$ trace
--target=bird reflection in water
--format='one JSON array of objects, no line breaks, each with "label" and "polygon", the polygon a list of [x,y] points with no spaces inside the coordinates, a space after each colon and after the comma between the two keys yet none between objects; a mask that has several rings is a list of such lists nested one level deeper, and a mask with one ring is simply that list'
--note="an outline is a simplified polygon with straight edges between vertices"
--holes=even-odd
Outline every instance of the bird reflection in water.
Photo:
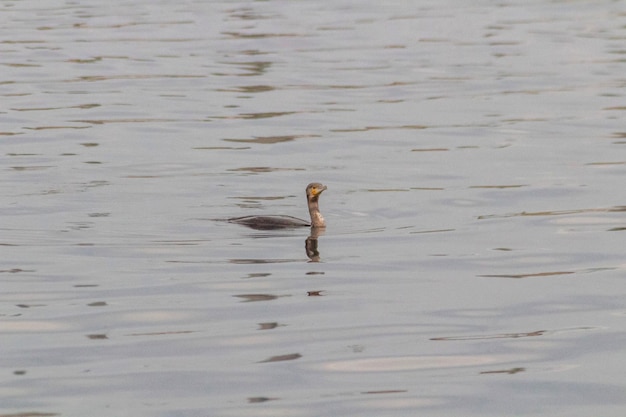
[{"label": "bird reflection in water", "polygon": [[323,234],[325,229],[323,228],[312,227],[310,235],[307,238],[305,242],[305,248],[307,257],[313,262],[320,262],[320,255],[318,247],[318,237]]}]

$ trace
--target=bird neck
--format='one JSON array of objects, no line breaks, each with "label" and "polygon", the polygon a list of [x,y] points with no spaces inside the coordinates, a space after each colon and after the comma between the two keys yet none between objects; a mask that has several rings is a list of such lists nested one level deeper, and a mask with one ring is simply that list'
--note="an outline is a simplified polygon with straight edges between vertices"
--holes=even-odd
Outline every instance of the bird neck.
[{"label": "bird neck", "polygon": [[311,227],[324,227],[326,226],[324,218],[320,212],[318,202],[316,198],[314,201],[309,201],[308,203],[309,211],[311,219]]}]

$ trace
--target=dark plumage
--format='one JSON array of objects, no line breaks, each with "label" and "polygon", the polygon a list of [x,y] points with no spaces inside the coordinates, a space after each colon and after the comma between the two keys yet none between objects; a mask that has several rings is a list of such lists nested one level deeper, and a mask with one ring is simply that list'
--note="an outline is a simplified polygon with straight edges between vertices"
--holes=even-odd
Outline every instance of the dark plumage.
[{"label": "dark plumage", "polygon": [[324,228],[326,225],[325,221],[319,210],[319,197],[323,191],[328,188],[320,183],[312,183],[307,186],[306,190],[307,202],[311,220],[309,222],[301,219],[290,216],[279,215],[261,216],[247,216],[228,219],[229,222],[242,225],[259,230],[269,230],[290,228],[305,227]]}]

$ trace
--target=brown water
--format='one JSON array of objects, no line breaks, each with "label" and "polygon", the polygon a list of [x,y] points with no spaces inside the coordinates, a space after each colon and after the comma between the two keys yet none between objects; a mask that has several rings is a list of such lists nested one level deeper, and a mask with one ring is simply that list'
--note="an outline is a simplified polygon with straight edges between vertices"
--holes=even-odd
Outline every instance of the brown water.
[{"label": "brown water", "polygon": [[[0,2],[0,159],[2,203],[0,210],[0,416],[350,416],[449,415],[622,416],[626,407],[626,304],[625,85],[626,7],[619,1],[541,1],[297,2],[35,1]],[[307,215],[303,188],[313,180],[329,185],[320,202],[329,227],[317,236],[308,230],[256,231],[213,219],[254,214]]]}]

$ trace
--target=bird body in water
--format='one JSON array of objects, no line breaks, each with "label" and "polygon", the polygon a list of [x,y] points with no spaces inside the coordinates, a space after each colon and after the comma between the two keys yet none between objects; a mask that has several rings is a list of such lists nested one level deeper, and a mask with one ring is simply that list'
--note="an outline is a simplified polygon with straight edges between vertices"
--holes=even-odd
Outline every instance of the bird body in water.
[{"label": "bird body in water", "polygon": [[247,216],[228,219],[229,222],[242,225],[259,230],[270,230],[303,227],[324,228],[326,225],[325,221],[319,210],[319,197],[323,191],[328,188],[320,183],[310,183],[306,189],[306,194],[309,212],[311,218],[310,222],[290,216],[277,215],[263,216]]}]

